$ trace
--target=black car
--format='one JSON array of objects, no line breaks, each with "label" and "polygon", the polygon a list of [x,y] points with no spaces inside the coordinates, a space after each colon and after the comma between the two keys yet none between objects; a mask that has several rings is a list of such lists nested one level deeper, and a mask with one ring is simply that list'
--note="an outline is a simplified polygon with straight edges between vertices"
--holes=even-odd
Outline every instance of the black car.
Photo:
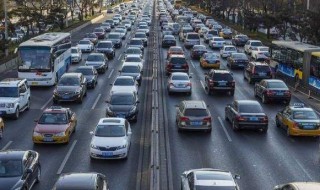
[{"label": "black car", "polygon": [[285,104],[289,104],[291,99],[291,93],[289,89],[285,83],[281,80],[275,79],[267,79],[260,81],[261,82],[255,84],[254,91],[254,93],[255,97],[259,97],[262,99],[262,103],[267,103],[270,101],[275,101],[284,102]]},{"label": "black car", "polygon": [[31,189],[34,185],[40,181],[41,173],[41,168],[39,160],[39,154],[32,150],[23,151],[21,150],[7,150],[5,151],[0,151],[0,189],[7,190],[17,190],[15,189],[22,190]]},{"label": "black car", "polygon": [[96,52],[103,53],[107,56],[108,59],[113,59],[115,57],[115,53],[114,44],[113,45],[112,41],[99,41],[97,45],[96,46]]},{"label": "black car", "polygon": [[139,47],[143,52],[144,50],[144,45],[142,40],[141,39],[133,38],[132,38],[128,44],[128,47]]},{"label": "black car", "polygon": [[146,33],[142,32],[136,32],[134,38],[139,39],[143,41],[144,46],[147,46],[148,39]]},{"label": "black car", "polygon": [[82,73],[86,79],[87,83],[87,87],[90,88],[95,88],[95,85],[96,87],[98,81],[97,80],[98,73],[96,69],[92,66],[81,66],[77,68],[75,72],[78,73]]},{"label": "black car", "polygon": [[104,39],[105,37],[105,29],[100,27],[99,28],[95,28],[93,32],[93,33],[97,35],[98,39]]},{"label": "black car", "polygon": [[92,53],[90,54],[89,54],[86,60],[85,65],[88,66],[93,66],[98,72],[99,73],[105,73],[108,68],[108,60],[105,54],[101,53]]},{"label": "black car", "polygon": [[96,44],[98,41],[98,36],[94,33],[86,33],[84,37],[84,38],[89,39],[92,43]]},{"label": "black car", "polygon": [[268,64],[259,62],[249,62],[247,66],[245,67],[243,76],[245,80],[246,78],[250,84],[256,82],[258,82],[264,79],[271,79],[272,77],[272,72],[270,67]]},{"label": "black car", "polygon": [[227,59],[227,66],[231,67],[229,68],[231,69],[238,68],[242,68],[246,67],[249,62],[249,60],[245,53],[231,53],[231,54]]},{"label": "black car", "polygon": [[200,58],[203,54],[207,52],[206,46],[202,45],[194,45],[191,50],[191,58],[194,59],[200,59]]},{"label": "black car", "polygon": [[106,33],[107,32],[111,32],[111,25],[108,23],[102,23],[100,27],[104,29]]},{"label": "black car", "polygon": [[84,97],[86,96],[87,92],[87,82],[85,77],[80,73],[66,73],[61,76],[61,77],[53,93],[53,101],[55,104],[61,101],[76,101],[80,103],[82,103]]},{"label": "black car", "polygon": [[244,46],[249,39],[250,38],[246,35],[242,35],[242,34],[240,35],[236,35],[236,36],[232,38],[232,44],[236,46]]},{"label": "black car", "polygon": [[236,131],[240,129],[250,129],[259,130],[264,133],[267,132],[268,128],[268,116],[264,113],[263,109],[259,103],[259,102],[252,100],[234,100],[232,104],[228,104],[225,108],[225,120],[229,121],[232,125],[232,130]]},{"label": "black car", "polygon": [[217,70],[211,69],[209,73],[205,73],[205,89],[209,92],[207,93],[212,94],[215,92],[229,92],[233,97],[235,90],[235,81],[230,71],[226,70]]},{"label": "black car", "polygon": [[110,33],[109,34],[107,38],[107,40],[112,41],[112,44],[113,42],[115,48],[120,48],[122,47],[122,43],[121,34],[119,33],[112,32]]},{"label": "black car", "polygon": [[109,186],[106,178],[107,177],[102,174],[98,173],[70,173],[66,174],[63,174],[60,176],[53,189],[58,190],[65,190],[69,189],[76,190],[84,190],[82,189],[91,190],[109,190]]},{"label": "black car", "polygon": [[114,23],[112,19],[108,19],[103,22],[105,23],[109,23],[112,29],[113,27],[114,29]]},{"label": "black car", "polygon": [[106,112],[106,116],[109,117],[118,117],[127,119],[127,120],[136,122],[137,120],[138,108],[137,106],[139,102],[138,99],[137,94],[134,92],[127,92],[117,91],[119,92],[114,92],[112,93],[109,101],[107,101],[108,104]]},{"label": "black car", "polygon": [[165,35],[162,40],[162,46],[163,48],[166,47],[176,46],[176,40],[174,36],[172,35]]}]

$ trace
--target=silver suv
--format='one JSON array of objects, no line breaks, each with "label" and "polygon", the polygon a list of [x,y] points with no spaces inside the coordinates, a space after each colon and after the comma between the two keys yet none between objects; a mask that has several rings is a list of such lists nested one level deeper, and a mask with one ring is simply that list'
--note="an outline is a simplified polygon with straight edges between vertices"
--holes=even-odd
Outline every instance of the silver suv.
[{"label": "silver suv", "polygon": [[189,100],[187,101],[182,101],[177,107],[176,122],[177,128],[178,126],[178,131],[187,130],[203,130],[210,133],[212,129],[212,120],[210,112],[207,108],[207,106],[204,101],[201,101]]},{"label": "silver suv", "polygon": [[189,34],[188,32],[185,38],[184,43],[185,48],[189,49],[193,47],[195,45],[200,45],[200,38],[198,34],[199,33],[191,32]]}]

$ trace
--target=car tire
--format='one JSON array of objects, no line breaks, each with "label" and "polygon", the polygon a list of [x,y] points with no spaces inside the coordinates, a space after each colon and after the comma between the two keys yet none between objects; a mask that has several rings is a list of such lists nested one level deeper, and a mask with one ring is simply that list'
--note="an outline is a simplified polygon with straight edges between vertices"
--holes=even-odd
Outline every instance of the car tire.
[{"label": "car tire", "polygon": [[226,113],[225,114],[225,118],[224,116],[225,121],[229,121],[229,119]]},{"label": "car tire", "polygon": [[254,96],[257,97],[258,97],[257,91],[255,87],[254,89]]},{"label": "car tire", "polygon": [[76,101],[80,104],[82,104],[83,100],[83,96],[82,96]]},{"label": "car tire", "polygon": [[280,128],[280,124],[276,116],[275,123],[277,128]]},{"label": "car tire", "polygon": [[41,169],[40,164],[37,172],[37,174],[35,182],[38,183],[40,182],[41,176]]},{"label": "car tire", "polygon": [[183,132],[181,128],[178,127],[178,132],[181,133]]},{"label": "car tire", "polygon": [[238,131],[239,130],[238,126],[237,126],[235,121],[233,119],[232,123],[232,127],[233,131]]},{"label": "car tire", "polygon": [[262,103],[265,104],[268,102],[264,94],[262,96]]},{"label": "car tire", "polygon": [[248,78],[248,83],[251,84],[253,83],[251,77]]},{"label": "car tire", "polygon": [[0,139],[4,138],[3,137],[3,132],[4,132],[3,128],[0,128]]},{"label": "car tire", "polygon": [[26,110],[29,110],[30,108],[30,100],[29,98],[26,106]]},{"label": "car tire", "polygon": [[233,89],[231,92],[230,90],[230,95],[233,96],[234,96],[235,91]]},{"label": "car tire", "polygon": [[268,128],[267,126],[266,128],[264,128],[260,129],[261,133],[265,134],[266,132],[267,134]]},{"label": "car tire", "polygon": [[287,125],[286,131],[286,135],[289,137],[291,137],[290,130],[288,126]]},{"label": "car tire", "polygon": [[206,133],[210,134],[212,131],[212,129],[209,129],[205,131]]},{"label": "car tire", "polygon": [[17,107],[13,116],[13,117],[16,121],[18,119],[20,114],[19,109],[19,107]]}]

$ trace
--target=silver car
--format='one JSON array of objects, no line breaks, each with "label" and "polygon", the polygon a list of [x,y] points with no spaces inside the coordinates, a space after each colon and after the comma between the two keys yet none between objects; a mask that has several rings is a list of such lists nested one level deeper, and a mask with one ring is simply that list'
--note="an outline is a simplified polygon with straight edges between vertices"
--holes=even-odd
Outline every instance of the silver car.
[{"label": "silver car", "polygon": [[187,73],[181,72],[173,72],[169,77],[167,84],[167,87],[169,95],[173,93],[188,93],[188,95],[191,95],[192,91],[192,85],[190,80],[191,76],[190,77]]}]

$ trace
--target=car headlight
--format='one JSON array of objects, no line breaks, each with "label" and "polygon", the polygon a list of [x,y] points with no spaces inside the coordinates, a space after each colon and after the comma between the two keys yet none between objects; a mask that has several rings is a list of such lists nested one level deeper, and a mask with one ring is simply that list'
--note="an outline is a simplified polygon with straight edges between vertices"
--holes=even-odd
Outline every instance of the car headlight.
[{"label": "car headlight", "polygon": [[127,147],[126,143],[125,145],[119,146],[118,145],[117,150],[126,148]]},{"label": "car headlight", "polygon": [[65,132],[59,132],[61,133],[56,133],[55,136],[59,136],[60,137],[65,136]]},{"label": "car headlight", "polygon": [[134,106],[130,109],[129,113],[130,115],[135,113],[136,111],[136,106]]},{"label": "car headlight", "polygon": [[98,146],[97,146],[93,144],[91,144],[91,148],[95,149],[99,149]]},{"label": "car headlight", "polygon": [[6,106],[6,108],[13,108],[14,107],[14,103],[7,103]]},{"label": "car headlight", "polygon": [[42,136],[41,133],[35,132],[34,130],[33,135],[34,136]]}]

